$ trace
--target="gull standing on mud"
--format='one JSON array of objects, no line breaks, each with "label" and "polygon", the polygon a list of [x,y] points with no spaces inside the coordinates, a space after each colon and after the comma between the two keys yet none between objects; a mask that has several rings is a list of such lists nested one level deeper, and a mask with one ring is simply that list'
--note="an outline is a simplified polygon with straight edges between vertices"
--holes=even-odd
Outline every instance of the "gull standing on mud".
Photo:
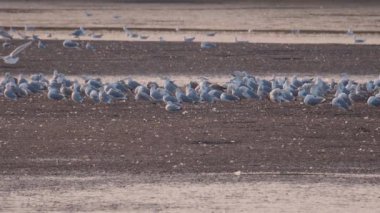
[{"label": "gull standing on mud", "polygon": [[77,48],[78,50],[79,46],[79,43],[71,40],[64,40],[63,45],[65,48]]},{"label": "gull standing on mud", "polygon": [[80,93],[80,87],[78,83],[76,81],[73,86],[73,91],[71,95],[71,99],[75,102],[77,103],[81,103],[83,102],[83,98]]},{"label": "gull standing on mud", "polygon": [[86,46],[86,49],[93,51],[97,50],[96,49],[95,46],[94,46],[89,42],[87,42],[85,48]]},{"label": "gull standing on mud", "polygon": [[374,96],[369,97],[367,103],[369,106],[378,107],[380,106],[380,96],[378,95]]},{"label": "gull standing on mud", "polygon": [[4,63],[9,64],[15,64],[19,61],[19,57],[17,57],[18,55],[33,43],[33,41],[30,41],[26,43],[19,46],[13,51],[8,55],[6,56],[1,56],[2,60],[3,58]]},{"label": "gull standing on mud", "polygon": [[186,37],[185,35],[184,40],[184,42],[193,42],[195,39],[195,37]]},{"label": "gull standing on mud", "polygon": [[38,40],[38,46],[37,44],[38,48],[43,49],[45,49],[47,46],[47,44],[41,40]]},{"label": "gull standing on mud", "polygon": [[216,48],[216,44],[215,43],[207,42],[201,42],[201,49],[207,49]]},{"label": "gull standing on mud", "polygon": [[313,106],[317,105],[325,101],[326,99],[322,97],[313,95],[312,94],[308,94],[304,99],[304,102],[306,105]]},{"label": "gull standing on mud", "polygon": [[345,110],[350,110],[351,104],[351,103],[348,97],[345,93],[342,93],[340,94],[332,100],[332,106]]},{"label": "gull standing on mud", "polygon": [[4,95],[7,98],[11,100],[17,101],[17,96],[14,90],[13,89],[12,84],[8,83],[7,83],[5,88]]},{"label": "gull standing on mud", "polygon": [[165,109],[170,112],[173,112],[180,111],[182,108],[180,104],[172,102],[173,101],[170,101],[166,102],[166,104]]},{"label": "gull standing on mud", "polygon": [[10,48],[11,47],[11,43],[9,41],[5,41],[2,45],[3,48]]},{"label": "gull standing on mud", "polygon": [[72,35],[75,37],[77,37],[85,35],[85,31],[83,27],[82,26],[78,29],[74,30],[71,34]]}]

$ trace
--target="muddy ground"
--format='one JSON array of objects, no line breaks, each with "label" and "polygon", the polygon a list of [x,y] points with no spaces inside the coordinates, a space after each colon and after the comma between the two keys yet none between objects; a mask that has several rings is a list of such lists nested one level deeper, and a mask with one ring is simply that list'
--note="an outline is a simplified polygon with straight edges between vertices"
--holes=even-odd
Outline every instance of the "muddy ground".
[{"label": "muddy ground", "polygon": [[[307,107],[298,102],[280,105],[264,101],[260,102],[248,101],[237,103],[225,103],[184,105],[184,111],[177,113],[166,112],[163,105],[137,102],[130,100],[109,105],[95,105],[89,102],[80,105],[64,101],[54,102],[47,99],[46,94],[27,97],[15,102],[0,97],[0,171],[5,174],[17,173],[50,174],[72,172],[106,171],[136,173],[188,173],[231,172],[240,170],[246,172],[285,172],[379,173],[380,109],[369,107],[363,104],[356,104],[352,111],[343,112],[331,107],[330,100],[318,107]],[[34,46],[26,51],[17,65],[1,65],[1,72],[23,73],[27,74],[39,72],[50,74],[54,68],[71,75],[92,74],[103,75],[212,75],[227,74],[232,70],[250,70],[263,75],[293,71],[301,74],[326,73],[332,74],[344,70],[350,74],[377,74],[380,67],[380,46],[352,45],[293,45],[261,44],[220,44],[216,49],[201,50],[198,43],[96,42],[97,51],[64,49],[60,41],[48,42],[49,49],[38,49]]]},{"label": "muddy ground", "polygon": [[[380,68],[380,45],[312,44],[238,44],[234,43],[226,44],[217,44],[217,48],[205,50],[200,48],[200,43],[168,42],[157,42],[95,41],[90,42],[98,49],[94,52],[84,49],[86,42],[82,41],[82,49],[65,49],[62,45],[62,41],[47,41],[48,49],[37,49],[37,43],[21,55],[20,62],[15,65],[0,64],[0,74],[7,72],[28,74],[40,72],[50,75],[56,69],[68,75],[94,74],[99,75],[179,75],[204,75],[209,76],[230,74],[234,70],[246,70],[255,74],[264,75],[287,73],[297,73],[301,75],[317,74],[321,75],[347,73],[354,75],[378,75]],[[11,48],[0,50],[1,55],[9,54],[15,46],[23,42],[17,40]]]},{"label": "muddy ground", "polygon": [[163,105],[137,102],[131,100],[110,105],[95,105],[88,102],[82,105],[64,101],[56,102],[47,99],[43,94],[13,102],[0,97],[0,169],[3,174],[58,174],[74,172],[159,173],[210,173],[242,171],[247,172],[286,172],[359,173],[379,173],[379,150],[380,128],[379,119],[379,109],[360,104],[356,105],[352,111],[344,112],[331,107],[328,102],[317,107],[307,107],[297,102],[280,105],[264,101],[259,102],[245,101],[238,103],[224,103],[189,105],[184,105],[184,111],[177,113],[166,112]]},{"label": "muddy ground", "polygon": [[[317,107],[309,107],[297,102],[279,105],[268,101],[185,105],[183,111],[176,113],[165,112],[163,105],[137,102],[130,100],[109,105],[94,105],[87,100],[81,106],[70,101],[53,102],[47,99],[46,94],[39,94],[13,102],[0,97],[0,211],[9,212],[60,211],[185,212],[266,212],[374,212],[379,209],[380,139],[380,108],[371,108],[363,104],[356,104],[351,111],[344,112],[331,107],[331,99]],[[42,39],[48,38],[46,32],[52,32],[47,49],[38,49],[36,44],[22,53],[20,62],[15,65],[6,65],[0,61],[0,76],[6,72],[30,74],[39,72],[50,74],[56,69],[72,77],[87,75],[105,76],[109,79],[130,76],[143,80],[142,76],[157,80],[161,76],[170,76],[174,79],[193,79],[202,75],[215,79],[223,79],[234,70],[243,70],[262,76],[299,74],[304,75],[338,76],[343,72],[359,80],[378,77],[380,68],[380,45],[366,45],[379,43],[379,3],[348,3],[317,1],[311,3],[289,2],[236,4],[103,4],[70,2],[1,1],[0,6],[0,25],[6,27],[12,26],[22,34],[39,34]],[[216,49],[202,50],[199,43],[163,42],[90,41],[96,48],[95,52],[84,49],[88,36],[80,37],[81,49],[64,49],[59,39],[71,37],[67,33],[80,26],[104,34],[104,40],[134,40],[119,33],[125,25],[152,40],[158,41],[160,36],[172,41],[182,40],[183,36],[196,35],[196,41],[206,40],[232,43],[234,37],[259,43],[253,44],[240,43],[218,44]],[[285,44],[290,43],[354,43],[353,38],[345,33],[349,28],[366,41],[364,45],[332,44]],[[24,41],[16,40],[9,49],[0,47],[0,55],[6,55]],[[215,37],[206,37],[205,32],[218,31]],[[31,31],[24,31],[24,25],[28,25]],[[299,29],[301,34],[289,33]]]},{"label": "muddy ground", "polygon": [[[371,108],[364,104],[356,104],[351,111],[341,111],[330,106],[331,99],[317,107],[309,107],[297,102],[279,105],[266,101],[244,101],[237,103],[225,103],[185,105],[183,111],[176,113],[165,112],[164,105],[136,102],[132,99],[110,105],[95,105],[87,100],[81,105],[68,101],[55,102],[47,99],[46,93],[21,99],[15,103],[0,96],[0,211],[161,211],[174,212],[241,211],[249,212],[254,209],[266,212],[291,211],[321,212],[320,205],[328,212],[373,212],[378,206],[379,171],[380,108]],[[29,74],[40,72],[50,75],[55,68],[68,75],[127,76],[170,76],[174,78],[188,76],[225,76],[235,70],[244,70],[263,76],[297,74],[304,75],[338,75],[343,72],[356,76],[378,76],[380,68],[380,46],[371,45],[291,44],[218,44],[216,49],[200,50],[200,43],[92,41],[97,51],[64,49],[61,41],[47,41],[49,49],[37,49],[35,44],[22,55],[20,62],[15,65],[0,64],[0,73],[10,72],[15,75],[20,73]],[[13,49],[1,49],[1,56],[9,53]],[[242,172],[240,176],[234,175],[237,170]],[[14,45],[23,43],[15,40]]]}]

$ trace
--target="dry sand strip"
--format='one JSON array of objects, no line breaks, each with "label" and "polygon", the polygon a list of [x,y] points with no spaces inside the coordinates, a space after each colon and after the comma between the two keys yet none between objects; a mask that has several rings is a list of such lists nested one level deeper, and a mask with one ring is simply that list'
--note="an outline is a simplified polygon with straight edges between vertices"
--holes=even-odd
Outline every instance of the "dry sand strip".
[{"label": "dry sand strip", "polygon": [[252,174],[243,174],[239,176],[232,174],[208,174],[158,175],[102,174],[94,175],[73,174],[69,175],[49,176],[1,176],[0,183],[0,211],[10,212],[53,211],[85,211],[150,212],[214,212],[251,212],[253,208],[257,212],[295,212],[299,211],[316,212],[375,212],[379,207],[379,176],[373,175],[311,174],[306,175]]},{"label": "dry sand strip", "polygon": [[[254,74],[265,75],[292,73],[303,75],[315,74],[320,75],[330,75],[344,73],[356,75],[378,75],[380,68],[380,45],[311,44],[234,44],[218,43],[216,48],[206,50],[200,48],[200,43],[169,42],[144,42],[112,41],[91,41],[96,48],[95,52],[83,48],[79,50],[63,48],[62,41],[47,41],[48,49],[38,49],[37,45],[33,45],[22,54],[19,64],[13,65],[0,64],[0,73],[10,72],[14,74],[24,73],[29,74],[40,72],[51,75],[54,69],[69,75],[116,75],[120,76],[137,75],[159,75],[207,75],[211,76],[228,75],[235,70],[245,70]],[[8,54],[13,49],[0,49],[0,55]],[[13,47],[23,42],[15,41]],[[86,41],[81,41],[81,46],[85,47]]]},{"label": "dry sand strip", "polygon": [[[78,40],[85,40],[124,41],[150,41],[183,42],[185,38],[194,37],[196,42],[207,42],[230,43],[240,42],[261,43],[276,43],[299,44],[341,44],[380,45],[380,31],[355,31],[356,36],[347,34],[346,30],[331,31],[315,30],[304,30],[297,32],[288,29],[272,30],[241,30],[226,30],[204,29],[181,29],[179,32],[169,28],[165,29],[147,28],[128,28],[134,35],[134,37],[130,36],[124,31],[122,27],[108,28],[110,27],[85,28],[86,35],[79,38],[72,37],[72,32],[79,27],[65,27],[59,28],[39,27],[32,31],[24,32],[23,27],[12,27],[22,33],[13,33],[13,39],[22,39],[26,36],[38,35],[42,40],[63,40],[67,39]],[[358,43],[354,40],[358,38],[364,40]],[[208,36],[208,33],[216,33],[216,36]]]},{"label": "dry sand strip", "polygon": [[250,29],[274,31],[284,29],[298,29],[318,32],[345,31],[350,28],[356,31],[378,32],[380,24],[378,21],[379,17],[379,2],[374,0],[362,2],[346,0],[342,1],[248,1],[241,3],[233,2],[217,3],[204,3],[200,4],[188,3],[147,3],[143,4],[122,2],[68,1],[29,1],[8,1],[0,1],[0,23],[4,26],[17,26],[22,27],[26,25],[38,27],[80,27],[120,28],[125,25],[132,28],[150,28],[173,29],[177,28],[192,29],[246,30]]}]

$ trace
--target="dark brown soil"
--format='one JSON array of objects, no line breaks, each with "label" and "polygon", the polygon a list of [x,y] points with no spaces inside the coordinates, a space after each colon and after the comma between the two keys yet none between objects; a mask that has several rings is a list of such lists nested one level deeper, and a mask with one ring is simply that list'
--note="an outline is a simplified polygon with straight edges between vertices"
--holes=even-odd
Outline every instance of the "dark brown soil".
[{"label": "dark brown soil", "polygon": [[[164,106],[137,102],[130,100],[107,106],[88,103],[78,105],[71,102],[54,102],[47,99],[45,95],[37,95],[14,102],[0,98],[0,171],[5,174],[22,173],[39,174],[43,173],[88,172],[172,173],[229,172],[240,170],[246,172],[324,172],[361,173],[380,173],[379,147],[380,135],[380,108],[371,108],[363,104],[355,105],[353,111],[343,112],[331,107],[329,101],[317,107],[307,107],[298,102],[280,105],[268,101],[256,102],[245,101],[235,104],[225,103],[186,105],[181,113],[166,113]],[[353,74],[376,74],[380,68],[380,46],[354,45],[297,45],[275,44],[219,44],[217,49],[201,50],[199,44],[169,43],[94,42],[99,51],[95,53],[86,50],[64,49],[60,41],[48,41],[49,48],[44,50],[38,49],[34,46],[22,55],[21,62],[13,66],[1,64],[0,72],[25,73],[51,73],[55,68],[67,74],[127,75],[131,74],[150,75],[175,74],[227,74],[234,70],[247,70],[262,74],[297,72],[306,73],[338,74],[342,71]]]},{"label": "dark brown soil", "polygon": [[136,102],[132,100],[107,106],[89,103],[78,105],[71,102],[53,102],[41,95],[13,102],[0,98],[0,171],[6,174],[21,173],[39,174],[44,173],[52,174],[70,172],[98,172],[165,173],[233,172],[239,170],[246,172],[315,172],[380,173],[379,143],[380,137],[380,110],[363,105],[356,105],[352,111],[343,112],[333,108],[327,103],[314,108],[295,103],[279,105],[267,101],[257,102],[244,101],[236,104],[225,103],[190,105],[185,105],[183,113],[170,113],[165,111],[162,105]]},{"label": "dark brown soil", "polygon": [[[313,44],[218,44],[217,48],[207,50],[201,49],[199,43],[168,42],[163,43],[157,42],[95,41],[91,43],[98,49],[95,53],[85,49],[65,49],[62,45],[62,41],[47,41],[48,49],[38,49],[35,44],[23,54],[19,63],[15,65],[0,64],[0,74],[9,71],[15,73],[32,73],[41,72],[47,74],[52,74],[52,70],[56,69],[67,74],[77,75],[86,74],[109,75],[173,75],[177,74],[186,75],[223,75],[228,74],[235,70],[244,70],[260,74],[284,73],[315,74],[337,74],[344,73],[360,75],[371,74],[379,74],[380,66],[380,46],[374,45]],[[13,49],[1,49],[0,55],[8,54]],[[81,41],[83,47],[86,41]],[[22,42],[18,41],[15,45]]]}]

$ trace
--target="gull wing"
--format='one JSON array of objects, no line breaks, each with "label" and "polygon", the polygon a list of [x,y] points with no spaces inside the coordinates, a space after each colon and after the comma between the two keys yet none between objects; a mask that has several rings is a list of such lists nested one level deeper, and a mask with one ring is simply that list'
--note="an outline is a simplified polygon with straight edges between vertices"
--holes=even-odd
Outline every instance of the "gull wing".
[{"label": "gull wing", "polygon": [[24,34],[18,31],[16,31],[17,35],[22,39],[26,40],[26,39],[29,37]]},{"label": "gull wing", "polygon": [[11,35],[7,32],[3,30],[0,30],[0,36],[4,37],[4,38],[12,40],[13,39]]},{"label": "gull wing", "polygon": [[33,43],[33,41],[29,41],[29,42],[23,44],[19,46],[13,51],[9,54],[11,55],[9,56],[14,57],[16,56],[28,47]]}]

